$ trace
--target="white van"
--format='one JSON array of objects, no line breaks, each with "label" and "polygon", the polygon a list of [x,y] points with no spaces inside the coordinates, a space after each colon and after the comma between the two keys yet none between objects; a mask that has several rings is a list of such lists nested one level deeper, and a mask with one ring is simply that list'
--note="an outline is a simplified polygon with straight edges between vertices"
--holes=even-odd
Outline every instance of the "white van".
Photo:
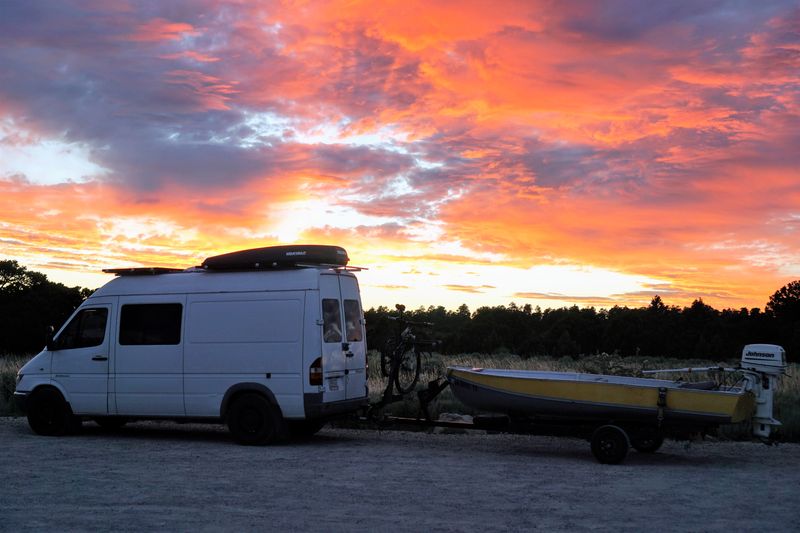
[{"label": "white van", "polygon": [[41,352],[19,370],[15,395],[34,432],[45,435],[62,435],[86,418],[108,427],[120,426],[130,419],[189,419],[226,423],[236,440],[243,444],[266,444],[289,434],[312,435],[331,417],[358,410],[368,402],[364,321],[357,278],[346,266],[347,253],[339,247],[297,245],[248,250],[207,259],[202,266],[185,270],[136,268],[111,270],[118,275],[84,302]]}]

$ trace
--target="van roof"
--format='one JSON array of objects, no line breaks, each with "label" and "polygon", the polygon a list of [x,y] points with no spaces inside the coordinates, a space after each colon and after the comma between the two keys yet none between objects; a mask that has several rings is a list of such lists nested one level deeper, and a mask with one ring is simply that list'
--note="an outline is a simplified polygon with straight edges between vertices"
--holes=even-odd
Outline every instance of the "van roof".
[{"label": "van roof", "polygon": [[[300,268],[288,270],[258,270],[229,272],[207,271],[199,269],[190,269],[186,271],[144,275],[119,276],[97,290],[91,297],[151,294],[215,293],[227,292],[280,291],[318,289],[320,275],[337,273],[331,268]],[[351,272],[339,271],[340,274],[352,276]]]}]

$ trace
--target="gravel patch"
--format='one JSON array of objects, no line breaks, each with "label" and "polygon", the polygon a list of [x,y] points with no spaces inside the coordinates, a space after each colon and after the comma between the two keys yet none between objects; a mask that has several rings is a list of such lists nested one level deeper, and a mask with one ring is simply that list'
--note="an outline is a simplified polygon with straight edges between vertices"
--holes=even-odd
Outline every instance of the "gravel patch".
[{"label": "gravel patch", "polygon": [[518,531],[539,530],[697,531],[796,530],[800,521],[800,444],[785,444],[773,447],[747,442],[700,442],[689,445],[668,441],[655,455],[631,452],[623,465],[597,464],[584,440],[534,436],[324,429],[310,441],[267,447],[244,447],[233,444],[224,426],[147,422],[134,423],[113,434],[87,422],[80,435],[58,438],[34,436],[23,418],[0,418],[0,478],[7,482],[0,500],[0,530],[29,531],[33,530],[206,531],[230,530],[405,531]]}]

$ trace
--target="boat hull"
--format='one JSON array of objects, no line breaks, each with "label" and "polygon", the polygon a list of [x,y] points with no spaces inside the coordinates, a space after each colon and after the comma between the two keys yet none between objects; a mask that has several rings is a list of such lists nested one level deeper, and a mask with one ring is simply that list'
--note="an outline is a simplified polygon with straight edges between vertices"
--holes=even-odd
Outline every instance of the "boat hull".
[{"label": "boat hull", "polygon": [[665,404],[662,412],[664,424],[718,425],[737,422],[747,419],[752,413],[754,406],[753,395],[740,389],[724,391],[716,390],[698,390],[679,382],[652,379],[588,374],[529,371],[514,371],[449,367],[447,374],[453,393],[462,403],[479,410],[509,414],[513,416],[555,417],[615,420],[655,421],[659,414],[659,388],[665,391]]}]

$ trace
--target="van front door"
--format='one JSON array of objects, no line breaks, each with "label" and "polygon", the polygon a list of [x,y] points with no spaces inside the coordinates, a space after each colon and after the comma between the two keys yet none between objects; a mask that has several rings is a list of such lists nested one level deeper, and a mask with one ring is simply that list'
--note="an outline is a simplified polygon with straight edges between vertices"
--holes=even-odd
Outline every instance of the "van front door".
[{"label": "van front door", "polygon": [[108,373],[110,353],[110,331],[113,320],[113,307],[109,304],[93,303],[78,310],[68,323],[61,330],[50,345],[53,351],[51,368],[53,382],[61,386],[65,392],[73,413],[83,415],[108,415]]}]

